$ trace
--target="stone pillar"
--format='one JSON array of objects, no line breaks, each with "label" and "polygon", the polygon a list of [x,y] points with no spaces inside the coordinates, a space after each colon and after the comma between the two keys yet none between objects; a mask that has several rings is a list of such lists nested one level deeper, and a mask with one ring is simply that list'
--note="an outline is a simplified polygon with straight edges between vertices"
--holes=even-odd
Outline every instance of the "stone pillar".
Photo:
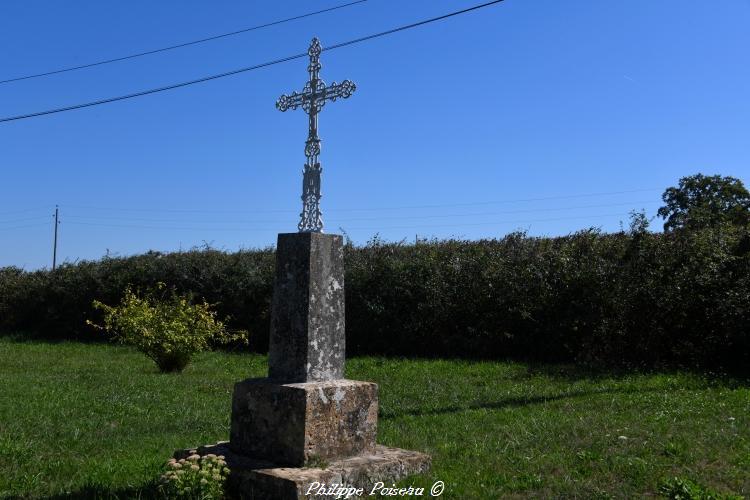
[{"label": "stone pillar", "polygon": [[378,386],[373,383],[344,379],[345,338],[343,241],[341,236],[316,233],[279,234],[276,258],[276,271],[272,312],[268,378],[248,379],[235,384],[232,402],[230,441],[212,446],[180,451],[174,456],[183,457],[193,453],[225,455],[231,471],[230,482],[240,497],[255,500],[263,499],[300,500],[315,483],[339,484],[344,483],[370,489],[376,480],[389,484],[409,474],[426,472],[430,465],[430,457],[421,453],[376,445],[378,406]]},{"label": "stone pillar", "polygon": [[301,466],[312,460],[323,459],[327,460],[374,452],[377,426],[378,400],[376,383],[344,380],[345,341],[343,238],[339,235],[305,232],[279,234],[276,255],[276,270],[272,311],[269,356],[269,377],[265,379],[250,379],[237,383],[234,390],[230,439],[231,447],[238,452],[284,465]]},{"label": "stone pillar", "polygon": [[307,232],[279,234],[276,255],[276,271],[272,312],[269,354],[269,379],[284,383],[336,380],[344,377],[345,329],[343,241],[340,235]]}]

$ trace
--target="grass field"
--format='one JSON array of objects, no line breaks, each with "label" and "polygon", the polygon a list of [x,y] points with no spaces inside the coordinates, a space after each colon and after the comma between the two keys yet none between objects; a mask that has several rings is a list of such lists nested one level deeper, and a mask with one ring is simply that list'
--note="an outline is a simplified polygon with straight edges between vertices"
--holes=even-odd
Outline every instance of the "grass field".
[{"label": "grass field", "polygon": [[[429,452],[434,458],[430,475],[408,479],[402,484],[428,487],[440,479],[447,485],[442,498],[628,498],[659,495],[662,481],[677,475],[721,494],[750,495],[750,384],[681,373],[598,376],[559,366],[531,366],[517,363],[361,358],[348,360],[347,377],[380,383],[379,441],[384,444]],[[200,354],[183,374],[159,374],[151,361],[131,349],[106,345],[27,343],[0,339],[0,497],[104,498],[149,496],[149,485],[173,450],[228,439],[230,400],[233,383],[245,377],[266,375],[265,356],[216,353]]]}]

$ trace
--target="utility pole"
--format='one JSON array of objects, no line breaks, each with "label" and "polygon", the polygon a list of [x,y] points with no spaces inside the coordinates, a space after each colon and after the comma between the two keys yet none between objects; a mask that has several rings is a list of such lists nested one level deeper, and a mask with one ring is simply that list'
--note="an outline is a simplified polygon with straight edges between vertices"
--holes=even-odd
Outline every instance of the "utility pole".
[{"label": "utility pole", "polygon": [[59,208],[57,204],[56,207],[55,214],[54,237],[53,256],[52,271],[54,271],[56,267],[57,240],[59,220],[58,221],[59,213]]}]

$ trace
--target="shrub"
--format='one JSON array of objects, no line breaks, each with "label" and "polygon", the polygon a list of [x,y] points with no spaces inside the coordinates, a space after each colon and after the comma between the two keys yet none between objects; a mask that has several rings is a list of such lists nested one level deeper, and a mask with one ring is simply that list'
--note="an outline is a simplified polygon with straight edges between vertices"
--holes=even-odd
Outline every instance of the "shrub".
[{"label": "shrub", "polygon": [[224,484],[229,472],[223,456],[211,454],[202,457],[194,453],[185,459],[176,460],[172,458],[167,464],[167,471],[161,477],[159,488],[166,498],[186,498],[200,500],[210,500],[224,498]]},{"label": "shrub", "polygon": [[[104,326],[98,327],[111,333],[122,343],[134,346],[155,362],[162,372],[182,371],[194,354],[207,349],[212,341],[223,343],[247,339],[243,333],[227,334],[223,322],[216,320],[216,313],[212,311],[207,303],[191,304],[186,297],[178,295],[173,288],[169,290],[165,297],[156,298],[156,290],[140,297],[129,288],[126,288],[124,296],[119,306],[109,306],[97,301],[93,301],[93,308],[104,311]],[[157,291],[164,291],[166,287],[160,282],[157,286]]]}]

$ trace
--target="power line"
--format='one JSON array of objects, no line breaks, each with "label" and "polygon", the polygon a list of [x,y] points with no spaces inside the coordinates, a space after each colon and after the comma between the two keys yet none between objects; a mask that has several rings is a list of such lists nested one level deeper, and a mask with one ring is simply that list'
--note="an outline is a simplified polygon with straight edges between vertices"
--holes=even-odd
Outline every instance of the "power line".
[{"label": "power line", "polygon": [[[0,119],[0,123],[25,119],[68,111],[139,97],[209,81],[290,61],[308,56],[307,52],[302,53],[243,68],[184,82],[129,94],[55,109],[4,118]],[[440,16],[352,40],[332,45],[323,49],[323,51],[329,51],[409,29],[442,20],[499,3],[505,0],[494,0],[488,2]]]},{"label": "power line", "polygon": [[0,80],[0,84],[13,82],[41,77],[88,68],[135,58],[211,41],[276,25],[340,9],[362,3],[368,0],[358,0],[344,4],[275,21],[231,32],[205,38],[170,46],[115,58],[100,61],[92,63],[29,75],[4,80]]},{"label": "power line", "polygon": [[49,208],[43,208],[22,209],[10,211],[0,212],[0,215],[5,215],[21,213],[34,212],[38,212],[43,210],[45,211]]},{"label": "power line", "polygon": [[31,220],[47,219],[49,217],[47,216],[39,216],[35,217],[30,217],[18,219],[0,221],[0,224],[6,224],[19,222],[23,222]]},{"label": "power line", "polygon": [[638,201],[636,202],[631,202],[608,204],[590,205],[566,207],[559,207],[541,208],[517,210],[485,212],[479,212],[456,214],[434,214],[411,216],[385,216],[360,218],[340,219],[332,219],[341,222],[352,221],[367,221],[388,220],[421,219],[459,217],[491,216],[541,212],[551,212],[569,210],[576,210],[594,208],[606,208],[624,206],[630,206],[640,204],[648,204],[659,203],[656,201]]},{"label": "power line", "polygon": [[650,189],[642,189],[622,191],[593,193],[573,195],[561,195],[557,196],[507,200],[474,202],[447,204],[417,205],[390,207],[352,208],[329,209],[326,211],[367,211],[390,210],[418,209],[452,207],[486,205],[528,202],[545,201],[567,199],[617,195],[624,194],[646,192],[661,191],[661,189],[654,188]]},{"label": "power line", "polygon": [[34,227],[39,227],[43,226],[48,227],[49,223],[43,223],[39,224],[33,224],[17,226],[9,227],[0,227],[0,231],[5,230],[9,230],[25,228]]},{"label": "power line", "polygon": [[[157,219],[151,218],[129,217],[98,216],[82,215],[69,215],[66,217],[76,220],[113,220],[129,222],[134,222],[172,223],[176,222],[178,223],[185,222],[185,219]],[[233,221],[223,218],[219,220],[189,220],[193,223],[204,224],[215,224],[219,222],[234,224],[255,223],[272,223],[274,224],[286,222],[279,220],[237,220]]]},{"label": "power line", "polygon": [[[329,208],[325,212],[344,212],[379,211],[436,208],[445,208],[465,206],[499,205],[506,204],[596,197],[648,192],[661,191],[661,189],[653,188],[640,189],[550,196],[546,197],[524,198],[463,203],[420,205],[400,206],[388,206],[361,208]],[[218,210],[192,209],[140,208],[109,207],[82,205],[72,205],[64,204],[64,208],[110,212],[134,212],[141,213],[145,212],[185,214],[249,214],[272,213],[298,213],[299,210],[292,209]],[[576,207],[561,207],[550,209],[544,208],[470,215],[493,215],[497,213],[520,213],[532,211],[563,210],[577,208],[598,208],[606,206],[616,206],[620,204],[608,204],[604,205],[591,205]],[[30,208],[10,211],[0,212],[0,215],[45,211],[48,208]],[[1,221],[0,224],[6,224],[31,220],[46,219],[48,215]],[[81,218],[96,219],[96,216],[68,215],[69,218]],[[122,218],[118,220],[139,220],[150,221],[154,219],[143,219],[132,217]],[[650,203],[650,201],[637,201],[622,204]],[[453,214],[457,217],[470,214]],[[114,218],[107,215],[107,219]]]},{"label": "power line", "polygon": [[[562,195],[543,197],[473,202],[444,204],[369,207],[363,208],[327,208],[325,212],[349,212],[417,209],[445,208],[467,206],[475,206],[532,202],[584,198],[590,198],[626,194],[663,191],[659,188],[642,189]],[[66,205],[65,208],[105,211],[140,212],[182,213],[195,214],[237,214],[248,213],[252,214],[265,213],[298,213],[299,209],[270,209],[238,210],[234,209],[222,210],[152,208],[108,207],[81,205]]]},{"label": "power line", "polygon": [[66,224],[76,225],[95,226],[103,227],[124,228],[151,229],[170,230],[212,231],[259,231],[264,230],[273,231],[277,229],[277,226],[265,228],[260,228],[256,227],[252,228],[244,227],[227,228],[215,227],[202,227],[176,226],[156,225],[158,226],[146,225],[120,224],[109,224],[85,222],[77,222],[71,221]]},{"label": "power line", "polygon": [[208,213],[218,214],[235,213],[286,213],[299,212],[299,210],[283,209],[276,209],[240,210],[214,210],[192,209],[178,209],[156,208],[104,207],[97,206],[69,205],[65,204],[65,208],[73,208],[90,210],[109,211],[142,212],[154,212],[177,213],[191,213],[195,214]]},{"label": "power line", "polygon": [[630,213],[616,213],[614,214],[605,214],[578,216],[527,220],[501,221],[492,221],[472,223],[452,224],[419,225],[403,226],[362,227],[342,228],[345,230],[373,230],[380,231],[394,229],[412,229],[449,227],[481,226],[503,224],[520,224],[536,222],[546,222],[568,220],[622,216],[628,216]]},{"label": "power line", "polygon": [[[519,224],[537,222],[546,222],[568,220],[576,220],[594,218],[622,216],[628,216],[630,213],[612,213],[608,214],[603,214],[561,217],[540,219],[508,220],[490,221],[471,223],[449,224],[417,225],[392,226],[362,227],[343,228],[346,230],[374,230],[381,231],[395,229],[402,229],[452,227],[482,226],[504,224]],[[80,222],[68,222],[68,224],[118,228],[126,228],[149,229],[172,230],[211,231],[236,231],[240,232],[255,231],[276,231],[276,227],[261,228],[257,227],[236,227],[232,228],[222,227],[212,227],[168,226],[161,225],[157,226],[122,224],[107,224]]]},{"label": "power line", "polygon": [[[394,220],[419,219],[452,218],[517,214],[541,212],[553,212],[597,208],[606,208],[659,203],[655,200],[641,200],[639,201],[586,205],[555,207],[536,208],[516,210],[443,214],[410,215],[368,217],[342,218],[330,217],[335,223],[361,221]],[[171,223],[184,223],[186,219],[161,219],[132,217],[77,215],[73,214],[66,216],[70,219],[88,222],[99,220],[114,220],[128,222]],[[233,224],[276,224],[288,222],[283,220],[228,220],[224,217],[220,221],[214,220],[191,220],[190,222],[198,224],[214,224],[218,223]]]},{"label": "power line", "polygon": [[4,118],[0,119],[0,123],[25,119],[79,109],[133,98],[161,92],[187,86],[212,80],[277,64],[289,61],[307,56],[307,52],[299,54],[249,67],[181,83],[148,90],[111,98],[103,99],[96,101],[44,111]]}]

